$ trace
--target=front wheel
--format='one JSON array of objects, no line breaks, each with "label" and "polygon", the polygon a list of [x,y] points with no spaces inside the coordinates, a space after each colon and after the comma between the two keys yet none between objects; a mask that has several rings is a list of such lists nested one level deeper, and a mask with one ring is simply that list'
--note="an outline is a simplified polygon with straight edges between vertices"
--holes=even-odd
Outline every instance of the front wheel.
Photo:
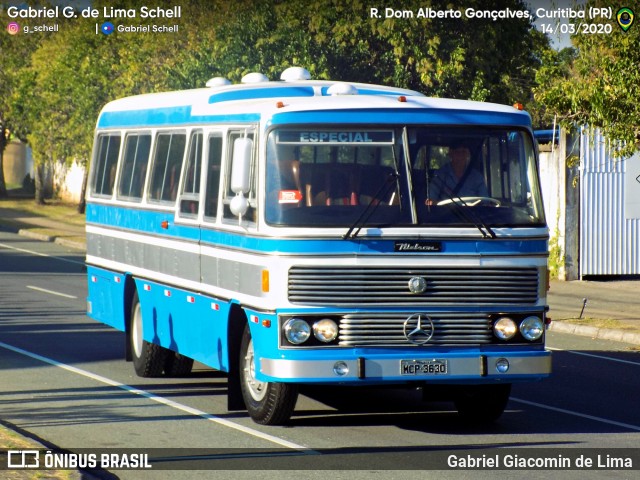
[{"label": "front wheel", "polygon": [[168,351],[159,345],[144,340],[143,333],[142,311],[137,292],[135,292],[133,299],[131,313],[130,339],[134,368],[137,375],[141,377],[158,377],[162,376],[165,366]]},{"label": "front wheel", "polygon": [[460,416],[471,423],[478,424],[486,424],[494,422],[503,414],[508,402],[511,390],[511,384],[496,384],[492,385],[476,385],[461,387],[455,397],[454,402]]},{"label": "front wheel", "polygon": [[250,416],[256,423],[266,425],[281,425],[287,423],[294,409],[297,400],[298,390],[296,385],[282,383],[264,382],[257,379],[255,373],[255,357],[253,343],[248,325],[247,324],[243,334],[240,351],[240,380],[243,399]]}]

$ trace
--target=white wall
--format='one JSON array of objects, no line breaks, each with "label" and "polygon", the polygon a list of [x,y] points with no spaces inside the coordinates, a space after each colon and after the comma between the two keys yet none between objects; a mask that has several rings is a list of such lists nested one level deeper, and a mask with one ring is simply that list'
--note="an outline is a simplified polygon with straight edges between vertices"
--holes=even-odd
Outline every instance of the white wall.
[{"label": "white wall", "polygon": [[54,183],[58,189],[58,194],[62,200],[75,203],[79,203],[80,199],[84,172],[84,167],[75,162],[69,166],[70,165],[56,163],[54,167]]}]

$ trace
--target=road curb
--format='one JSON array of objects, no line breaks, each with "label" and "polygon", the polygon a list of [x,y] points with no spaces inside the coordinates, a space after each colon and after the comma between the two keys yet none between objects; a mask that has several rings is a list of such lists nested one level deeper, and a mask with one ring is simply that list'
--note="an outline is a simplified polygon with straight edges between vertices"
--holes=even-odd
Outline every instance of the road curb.
[{"label": "road curb", "polygon": [[20,235],[29,238],[40,241],[48,242],[52,242],[66,247],[86,251],[86,246],[84,243],[72,240],[62,237],[60,237],[34,232],[28,229],[18,229],[17,232]]},{"label": "road curb", "polygon": [[59,244],[59,245],[84,251],[86,251],[86,245],[83,243],[75,241],[60,237],[55,237],[54,243]]},{"label": "road curb", "polygon": [[49,242],[53,242],[55,238],[55,237],[31,231],[27,229],[19,229],[17,233],[22,236],[41,241]]},{"label": "road curb", "polygon": [[616,341],[631,344],[640,345],[640,333],[629,332],[624,330],[610,329],[601,328],[581,325],[577,325],[560,321],[553,321],[550,326],[550,330],[564,333],[568,333],[600,339]]}]

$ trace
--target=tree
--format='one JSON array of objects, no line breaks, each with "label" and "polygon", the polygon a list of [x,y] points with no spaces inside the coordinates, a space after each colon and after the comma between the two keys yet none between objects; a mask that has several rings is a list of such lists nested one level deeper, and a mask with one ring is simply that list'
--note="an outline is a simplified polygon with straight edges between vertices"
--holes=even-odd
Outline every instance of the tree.
[{"label": "tree", "polygon": [[[50,162],[88,161],[95,123],[101,107],[110,100],[130,95],[203,86],[208,78],[221,75],[235,82],[250,71],[261,71],[276,80],[285,68],[295,65],[307,67],[314,78],[389,84],[415,89],[430,95],[511,103],[530,99],[534,74],[546,39],[534,29],[530,18],[502,20],[482,19],[432,19],[426,18],[400,19],[371,18],[369,5],[362,0],[314,0],[307,2],[264,0],[234,2],[194,0],[182,5],[182,17],[177,19],[155,19],[153,24],[179,25],[179,32],[171,34],[136,34],[116,32],[107,36],[94,34],[95,19],[71,18],[57,34],[46,37],[26,55],[26,60],[15,74],[9,104],[14,124],[29,138],[37,166]],[[426,7],[442,10],[452,8],[446,0],[389,1],[389,6],[417,12]],[[91,7],[101,10],[104,6],[140,10],[141,6],[167,5],[155,0],[104,1],[94,0]],[[496,0],[491,9],[527,10],[523,0]],[[482,0],[469,0],[465,8],[486,9]]]},{"label": "tree", "polygon": [[[10,103],[13,109],[13,115],[25,133],[33,150],[36,167],[36,202],[44,203],[41,175],[44,165],[55,162],[77,162],[87,165],[90,154],[95,123],[101,109],[108,101],[125,96],[171,89],[192,87],[192,72],[184,72],[184,65],[193,65],[185,57],[198,55],[202,57],[202,48],[208,46],[210,35],[205,34],[198,38],[184,28],[190,20],[181,20],[184,34],[168,35],[142,35],[130,34],[106,36],[94,34],[93,20],[79,18],[66,23],[57,34],[46,39],[31,53],[29,64],[22,67],[16,75],[17,81]],[[192,2],[184,9],[191,13],[187,18],[197,18],[195,9],[204,7],[204,2]],[[109,2],[95,1],[92,5],[100,10],[105,4],[117,8],[125,6]],[[176,23],[174,19],[157,19],[155,25]],[[84,191],[82,191],[79,211],[84,209]],[[136,8],[131,2],[125,2],[127,8]],[[139,2],[150,7],[154,2]],[[205,25],[194,24],[204,30]]]},{"label": "tree", "polygon": [[[535,97],[550,112],[557,115],[565,126],[575,125],[599,128],[605,136],[612,140],[620,142],[621,147],[616,153],[621,156],[630,155],[640,148],[640,106],[638,99],[640,80],[640,26],[634,25],[624,33],[612,19],[613,31],[609,34],[577,34],[571,37],[575,50],[573,56],[562,58],[558,55],[545,65],[538,73],[539,86],[535,90]],[[608,0],[592,0],[584,7],[611,7],[614,13],[618,11],[620,4]]]},{"label": "tree", "polygon": [[29,63],[31,54],[37,47],[39,43],[39,38],[30,38],[24,35],[9,35],[4,33],[0,37],[0,80],[0,197],[7,197],[7,192],[4,174],[4,151],[10,139],[10,134],[24,140],[26,132],[19,123],[13,121],[10,111],[11,99],[22,71]]},{"label": "tree", "polygon": [[[294,65],[306,66],[314,77],[388,84],[415,89],[432,96],[493,101],[503,103],[526,102],[531,100],[536,68],[540,65],[540,55],[549,41],[533,27],[532,18],[502,20],[467,18],[464,12],[467,8],[486,11],[486,1],[468,0],[460,18],[438,19],[419,17],[420,9],[447,10],[453,8],[447,0],[386,2],[385,7],[413,12],[413,18],[376,18],[371,16],[370,5],[360,0],[317,0],[309,2],[277,2],[264,0],[256,2],[236,2],[231,16],[218,29],[219,50],[213,53],[221,63],[228,65],[233,80],[252,70],[261,71],[274,79],[286,67]],[[499,0],[491,4],[491,10],[526,11],[526,3],[516,0]]]}]

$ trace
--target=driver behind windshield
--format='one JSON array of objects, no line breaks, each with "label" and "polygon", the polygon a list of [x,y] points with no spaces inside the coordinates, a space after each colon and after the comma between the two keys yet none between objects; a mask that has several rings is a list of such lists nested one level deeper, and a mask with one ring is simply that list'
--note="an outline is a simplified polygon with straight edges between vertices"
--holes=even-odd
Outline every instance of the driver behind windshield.
[{"label": "driver behind windshield", "polygon": [[432,205],[447,199],[462,197],[487,197],[488,193],[483,176],[476,170],[470,167],[471,154],[469,147],[463,144],[455,144],[450,146],[448,152],[449,162],[439,169],[435,171],[429,185],[429,197],[425,202],[426,205]]}]

